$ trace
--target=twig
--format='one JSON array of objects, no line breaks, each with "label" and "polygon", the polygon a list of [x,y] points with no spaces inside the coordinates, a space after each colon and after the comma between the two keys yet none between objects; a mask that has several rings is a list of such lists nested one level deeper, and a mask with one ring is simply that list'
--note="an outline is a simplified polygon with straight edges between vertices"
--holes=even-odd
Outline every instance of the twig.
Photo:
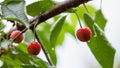
[{"label": "twig", "polygon": [[84,2],[83,5],[85,8],[87,12],[88,14],[89,12],[86,5],[85,4]]},{"label": "twig", "polygon": [[82,29],[82,24],[78,15],[76,11],[73,9],[73,11],[78,19],[79,24]]}]

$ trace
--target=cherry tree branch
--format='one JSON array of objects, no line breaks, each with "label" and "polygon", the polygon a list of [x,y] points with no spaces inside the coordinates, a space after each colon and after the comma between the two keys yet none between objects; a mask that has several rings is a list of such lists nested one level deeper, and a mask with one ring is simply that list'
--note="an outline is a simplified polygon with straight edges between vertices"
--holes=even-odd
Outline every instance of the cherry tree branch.
[{"label": "cherry tree branch", "polygon": [[[58,4],[52,8],[35,17],[31,20],[29,22],[30,26],[29,27],[33,32],[34,30],[34,26],[36,26],[41,23],[47,20],[52,17],[54,17],[54,16],[66,11],[71,8],[73,8],[79,6],[79,5],[87,2],[91,0],[66,0]],[[42,44],[42,48],[45,55],[50,65],[52,65],[52,62],[51,62],[49,57],[43,45]],[[21,34],[17,36],[14,40],[27,30],[29,28],[23,28],[23,30]],[[36,33],[35,34],[36,37],[38,41],[39,43],[40,41]],[[37,22],[36,23],[36,21],[37,21]]]},{"label": "cherry tree branch", "polygon": [[39,15],[33,19],[29,21],[30,25],[31,23],[34,24],[30,26],[30,28],[34,28],[33,27],[35,24],[34,20],[35,21],[38,20],[38,23],[37,24],[41,24],[39,23],[43,22],[52,17],[54,17],[54,16],[66,11],[71,8],[73,8],[79,6],[79,5],[87,2],[91,0],[67,0],[65,1],[64,1],[58,4],[52,8],[43,13]]}]

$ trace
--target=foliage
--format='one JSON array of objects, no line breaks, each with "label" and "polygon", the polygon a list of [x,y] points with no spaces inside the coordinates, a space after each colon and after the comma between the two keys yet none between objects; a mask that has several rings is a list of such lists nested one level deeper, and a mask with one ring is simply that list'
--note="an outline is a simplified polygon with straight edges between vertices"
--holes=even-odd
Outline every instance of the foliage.
[{"label": "foliage", "polygon": [[89,25],[90,25],[89,22],[88,21],[92,20],[93,21],[91,17],[90,19],[90,16],[86,14],[84,14],[84,16],[86,23],[93,31],[93,27],[94,27],[94,30],[96,34],[94,35],[93,36],[89,42],[88,41],[88,45],[96,58],[100,64],[101,64],[103,68],[112,68],[113,66],[114,58],[113,60],[115,53],[114,47],[113,49],[111,46],[111,45],[106,38],[102,30],[102,28],[101,30],[97,23],[92,22],[90,22],[94,24],[90,24],[93,26],[91,28]]},{"label": "foliage", "polygon": [[[3,15],[1,16],[5,19],[10,20],[16,20],[22,23],[27,26],[28,26],[28,19],[26,15],[25,14],[25,9],[24,11],[25,7],[24,8],[25,4],[25,1],[15,2],[17,1],[11,1],[11,2],[6,5],[7,4],[3,4],[2,3],[1,8]],[[15,9],[15,7],[16,7],[16,8]]]},{"label": "foliage", "polygon": [[[0,51],[0,60],[1,60],[3,64],[1,67],[2,68],[55,68],[57,64],[56,48],[58,45],[62,45],[62,44],[64,40],[64,35],[67,33],[71,34],[76,40],[75,30],[76,31],[77,24],[78,19],[73,11],[71,14],[71,10],[65,13],[65,16],[58,15],[54,17],[50,18],[52,19],[52,23],[48,21],[42,23],[37,25],[37,26],[34,30],[34,32],[30,30],[29,28],[25,33],[24,32],[25,37],[23,42],[18,44],[13,44],[13,43],[9,38],[9,33],[5,33],[4,31],[5,27],[3,20],[12,21],[23,24],[24,25],[27,27],[29,27],[29,19],[27,16],[29,15],[33,17],[43,13],[44,12],[48,10],[57,4],[57,3],[51,0],[43,0],[37,1],[33,3],[26,6],[26,1],[22,0],[4,0],[1,4],[0,3],[1,7],[2,16],[0,16],[0,47],[4,48],[4,52]],[[75,8],[74,9],[78,15],[81,21],[83,21],[84,26],[89,27],[92,31],[92,38],[87,42],[88,46],[95,57],[96,59],[100,64],[103,68],[113,68],[115,52],[115,50],[107,39],[104,34],[104,30],[107,20],[102,12],[102,10],[96,10],[93,6],[89,5],[87,5],[87,6],[89,13],[90,14],[86,13],[84,6],[80,6]],[[35,56],[29,55],[26,49],[27,45],[30,41],[34,40],[35,36],[34,33],[35,31],[37,34],[38,38],[42,45],[45,50],[52,65],[49,64],[49,62],[45,61],[39,57],[37,56]],[[8,48],[11,44],[12,45],[14,46],[12,50]],[[67,21],[66,18],[69,18],[70,20],[71,21]]]}]

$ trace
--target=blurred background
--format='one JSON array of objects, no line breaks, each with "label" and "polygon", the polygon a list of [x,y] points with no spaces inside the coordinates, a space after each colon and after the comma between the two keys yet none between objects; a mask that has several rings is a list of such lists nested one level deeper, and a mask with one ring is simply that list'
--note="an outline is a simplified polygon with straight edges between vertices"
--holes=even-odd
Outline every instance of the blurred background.
[{"label": "blurred background", "polygon": [[[71,35],[66,33],[64,42],[62,46],[58,46],[56,49],[57,57],[58,59],[57,68],[101,68],[100,64],[99,64],[95,58],[86,44],[86,43],[81,42],[78,40],[74,39]],[[105,34],[107,38],[111,43],[114,48],[116,49],[116,53],[114,63],[115,61],[114,65],[114,68],[120,68],[120,48],[119,50],[120,46],[120,22],[119,24],[120,20],[120,7],[119,9],[120,4],[120,0],[103,0],[102,3],[102,10],[105,16],[108,21],[105,29]],[[100,9],[100,4],[101,0],[93,0],[86,4],[89,4],[98,9]],[[47,59],[44,56],[43,52],[38,55],[38,56],[44,59],[45,60]],[[36,0],[26,0],[26,3],[29,4],[35,1],[38,1]],[[56,0],[54,1],[58,1],[60,2],[65,0]],[[0,0],[0,1],[4,1],[2,0]]]}]

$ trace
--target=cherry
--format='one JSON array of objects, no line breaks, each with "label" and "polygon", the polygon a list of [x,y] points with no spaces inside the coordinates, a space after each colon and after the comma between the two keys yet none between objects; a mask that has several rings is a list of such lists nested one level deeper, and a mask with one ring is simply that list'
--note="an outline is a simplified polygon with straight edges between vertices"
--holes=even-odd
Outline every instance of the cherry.
[{"label": "cherry", "polygon": [[29,54],[34,55],[38,55],[41,49],[41,45],[37,42],[33,41],[29,43],[27,47],[27,50]]},{"label": "cherry", "polygon": [[[18,30],[14,30],[14,32],[13,30],[10,36],[10,37],[12,40],[16,38],[16,36],[20,34],[22,32]],[[22,34],[18,37],[17,38],[14,42],[16,43],[20,43],[23,39],[23,34]]]},{"label": "cherry", "polygon": [[91,32],[90,28],[86,27],[82,28],[81,28],[77,30],[76,34],[78,39],[83,42],[88,42],[86,41],[90,40],[91,36],[92,36],[92,32]]}]

